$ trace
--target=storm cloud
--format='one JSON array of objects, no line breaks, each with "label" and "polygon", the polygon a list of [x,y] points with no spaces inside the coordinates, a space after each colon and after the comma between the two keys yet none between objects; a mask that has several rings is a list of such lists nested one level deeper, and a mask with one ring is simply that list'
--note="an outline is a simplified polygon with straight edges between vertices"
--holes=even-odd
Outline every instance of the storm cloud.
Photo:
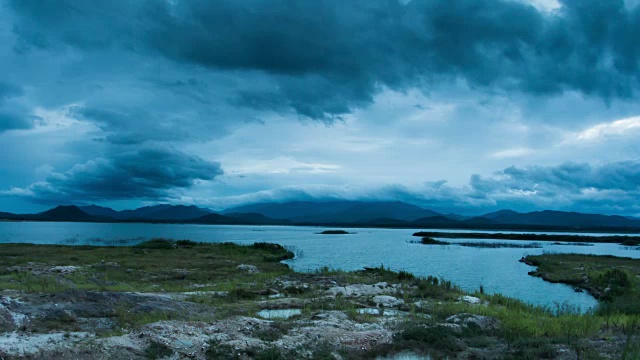
[{"label": "storm cloud", "polygon": [[174,150],[149,147],[130,152],[119,153],[109,158],[99,158],[77,165],[63,173],[53,173],[46,177],[45,181],[35,183],[24,189],[15,188],[10,191],[15,195],[30,197],[38,202],[51,203],[69,203],[102,200],[145,199],[161,200],[178,193],[180,189],[187,189],[200,180],[212,180],[223,173],[220,164]]},{"label": "storm cloud", "polygon": [[26,129],[31,127],[36,117],[30,115],[24,106],[15,100],[24,94],[19,86],[10,83],[2,82],[0,79],[0,132],[15,129]]},{"label": "storm cloud", "polygon": [[208,1],[115,1],[103,2],[72,0],[58,1],[14,0],[9,3],[17,16],[14,31],[19,36],[22,52],[31,48],[50,49],[70,47],[87,52],[109,49],[165,57],[179,63],[187,63],[220,71],[257,72],[267,76],[262,85],[243,84],[230,95],[232,104],[278,111],[293,109],[300,115],[327,121],[370,103],[382,87],[401,91],[416,87],[427,91],[436,83],[461,79],[472,86],[543,95],[574,91],[606,100],[632,97],[637,90],[640,47],[636,37],[640,30],[640,6],[628,7],[623,0],[562,0],[557,11],[546,12],[522,2],[507,0],[456,0],[450,1],[416,0],[405,3],[396,0],[364,1],[262,1],[258,0]]}]

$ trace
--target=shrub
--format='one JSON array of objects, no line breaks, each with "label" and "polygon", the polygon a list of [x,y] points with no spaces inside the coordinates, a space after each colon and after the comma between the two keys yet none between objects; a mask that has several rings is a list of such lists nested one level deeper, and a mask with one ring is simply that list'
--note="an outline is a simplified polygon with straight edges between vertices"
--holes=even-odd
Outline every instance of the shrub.
[{"label": "shrub", "polygon": [[425,324],[410,324],[402,331],[397,336],[398,340],[414,343],[417,343],[433,349],[454,353],[464,350],[462,346],[457,340],[457,335],[450,328],[443,326],[429,326]]},{"label": "shrub", "polygon": [[200,243],[190,240],[177,240],[175,244],[177,247],[182,248],[190,248],[195,246],[200,245]]},{"label": "shrub", "polygon": [[205,353],[205,359],[210,360],[238,360],[242,358],[242,354],[236,352],[233,346],[222,344],[217,340],[211,339],[208,343],[209,346]]},{"label": "shrub", "polygon": [[166,357],[173,355],[174,351],[172,349],[165,345],[156,341],[152,341],[145,350],[145,357],[152,359],[156,359]]},{"label": "shrub", "polygon": [[149,249],[175,249],[176,246],[174,242],[170,240],[166,239],[159,238],[156,238],[149,240],[136,245],[135,246],[136,248]]}]

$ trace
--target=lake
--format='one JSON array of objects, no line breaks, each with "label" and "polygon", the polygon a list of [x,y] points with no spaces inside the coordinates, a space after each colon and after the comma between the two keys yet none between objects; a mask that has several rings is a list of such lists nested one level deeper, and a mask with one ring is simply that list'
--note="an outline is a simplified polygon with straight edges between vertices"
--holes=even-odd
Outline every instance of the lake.
[{"label": "lake", "polygon": [[[410,235],[421,229],[346,229],[356,234],[340,235],[320,235],[316,233],[326,229],[320,227],[195,225],[175,224],[27,222],[0,222],[0,243],[66,244],[71,245],[129,245],[155,237],[186,239],[203,242],[232,242],[242,244],[250,244],[254,242],[271,242],[280,244],[292,250],[297,256],[293,259],[285,262],[298,271],[311,271],[324,267],[346,270],[355,270],[383,265],[394,270],[405,270],[418,275],[443,277],[469,291],[478,290],[481,284],[486,292],[499,293],[534,304],[551,306],[561,303],[569,303],[585,310],[596,305],[597,301],[585,293],[577,293],[567,285],[549,283],[527,274],[533,268],[517,261],[524,255],[546,252],[604,254],[640,258],[640,251],[626,248],[616,244],[596,244],[592,246],[554,245],[550,242],[540,242],[544,247],[533,249],[505,248],[482,248],[447,245],[423,245],[410,242],[420,239]],[[494,242],[491,240],[456,239],[446,239],[450,242]],[[494,240],[498,242],[523,243],[515,240]],[[432,230],[450,232],[455,230]],[[549,234],[553,232],[535,232]]]}]

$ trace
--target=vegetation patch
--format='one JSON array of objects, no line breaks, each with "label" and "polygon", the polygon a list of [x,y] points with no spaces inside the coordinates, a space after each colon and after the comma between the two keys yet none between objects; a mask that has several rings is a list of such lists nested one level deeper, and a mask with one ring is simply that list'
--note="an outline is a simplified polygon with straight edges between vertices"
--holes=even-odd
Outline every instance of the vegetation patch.
[{"label": "vegetation patch", "polygon": [[437,240],[431,237],[423,237],[420,242],[421,244],[428,245],[450,245],[450,243],[448,242]]},{"label": "vegetation patch", "polygon": [[481,239],[525,240],[538,241],[547,241],[573,243],[619,243],[624,245],[633,246],[640,245],[640,236],[602,236],[582,235],[548,234],[526,233],[484,233],[462,232],[435,232],[421,231],[413,234],[413,236],[422,237],[428,237],[447,238],[454,239],[458,238]]},{"label": "vegetation patch", "polygon": [[175,353],[171,348],[166,345],[156,341],[151,341],[145,350],[145,357],[149,359],[158,359],[171,356]]},{"label": "vegetation patch", "polygon": [[542,248],[542,244],[534,242],[535,243],[522,243],[524,244],[517,243],[495,242],[487,243],[489,242],[468,242],[464,243],[454,243],[457,245],[465,247],[488,248],[522,248],[526,249],[535,248]]}]

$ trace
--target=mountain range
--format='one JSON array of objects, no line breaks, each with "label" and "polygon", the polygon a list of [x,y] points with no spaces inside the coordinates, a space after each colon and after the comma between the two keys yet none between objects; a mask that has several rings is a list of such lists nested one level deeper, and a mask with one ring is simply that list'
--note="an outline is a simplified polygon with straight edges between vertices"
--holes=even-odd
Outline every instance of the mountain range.
[{"label": "mountain range", "polygon": [[132,210],[117,211],[110,208],[95,205],[83,206],[61,206],[36,214],[14,214],[0,211],[0,220],[106,222],[154,222],[239,225],[314,225],[356,227],[387,227],[515,230],[519,229],[542,230],[620,230],[633,231],[640,230],[640,219],[613,215],[591,214],[548,210],[523,213],[510,210],[503,210],[473,217],[469,217],[453,214],[444,214],[401,202],[324,201],[299,201],[295,202],[251,204],[228,209],[218,213],[208,209],[194,206],[174,205],[163,205],[147,206]]}]

